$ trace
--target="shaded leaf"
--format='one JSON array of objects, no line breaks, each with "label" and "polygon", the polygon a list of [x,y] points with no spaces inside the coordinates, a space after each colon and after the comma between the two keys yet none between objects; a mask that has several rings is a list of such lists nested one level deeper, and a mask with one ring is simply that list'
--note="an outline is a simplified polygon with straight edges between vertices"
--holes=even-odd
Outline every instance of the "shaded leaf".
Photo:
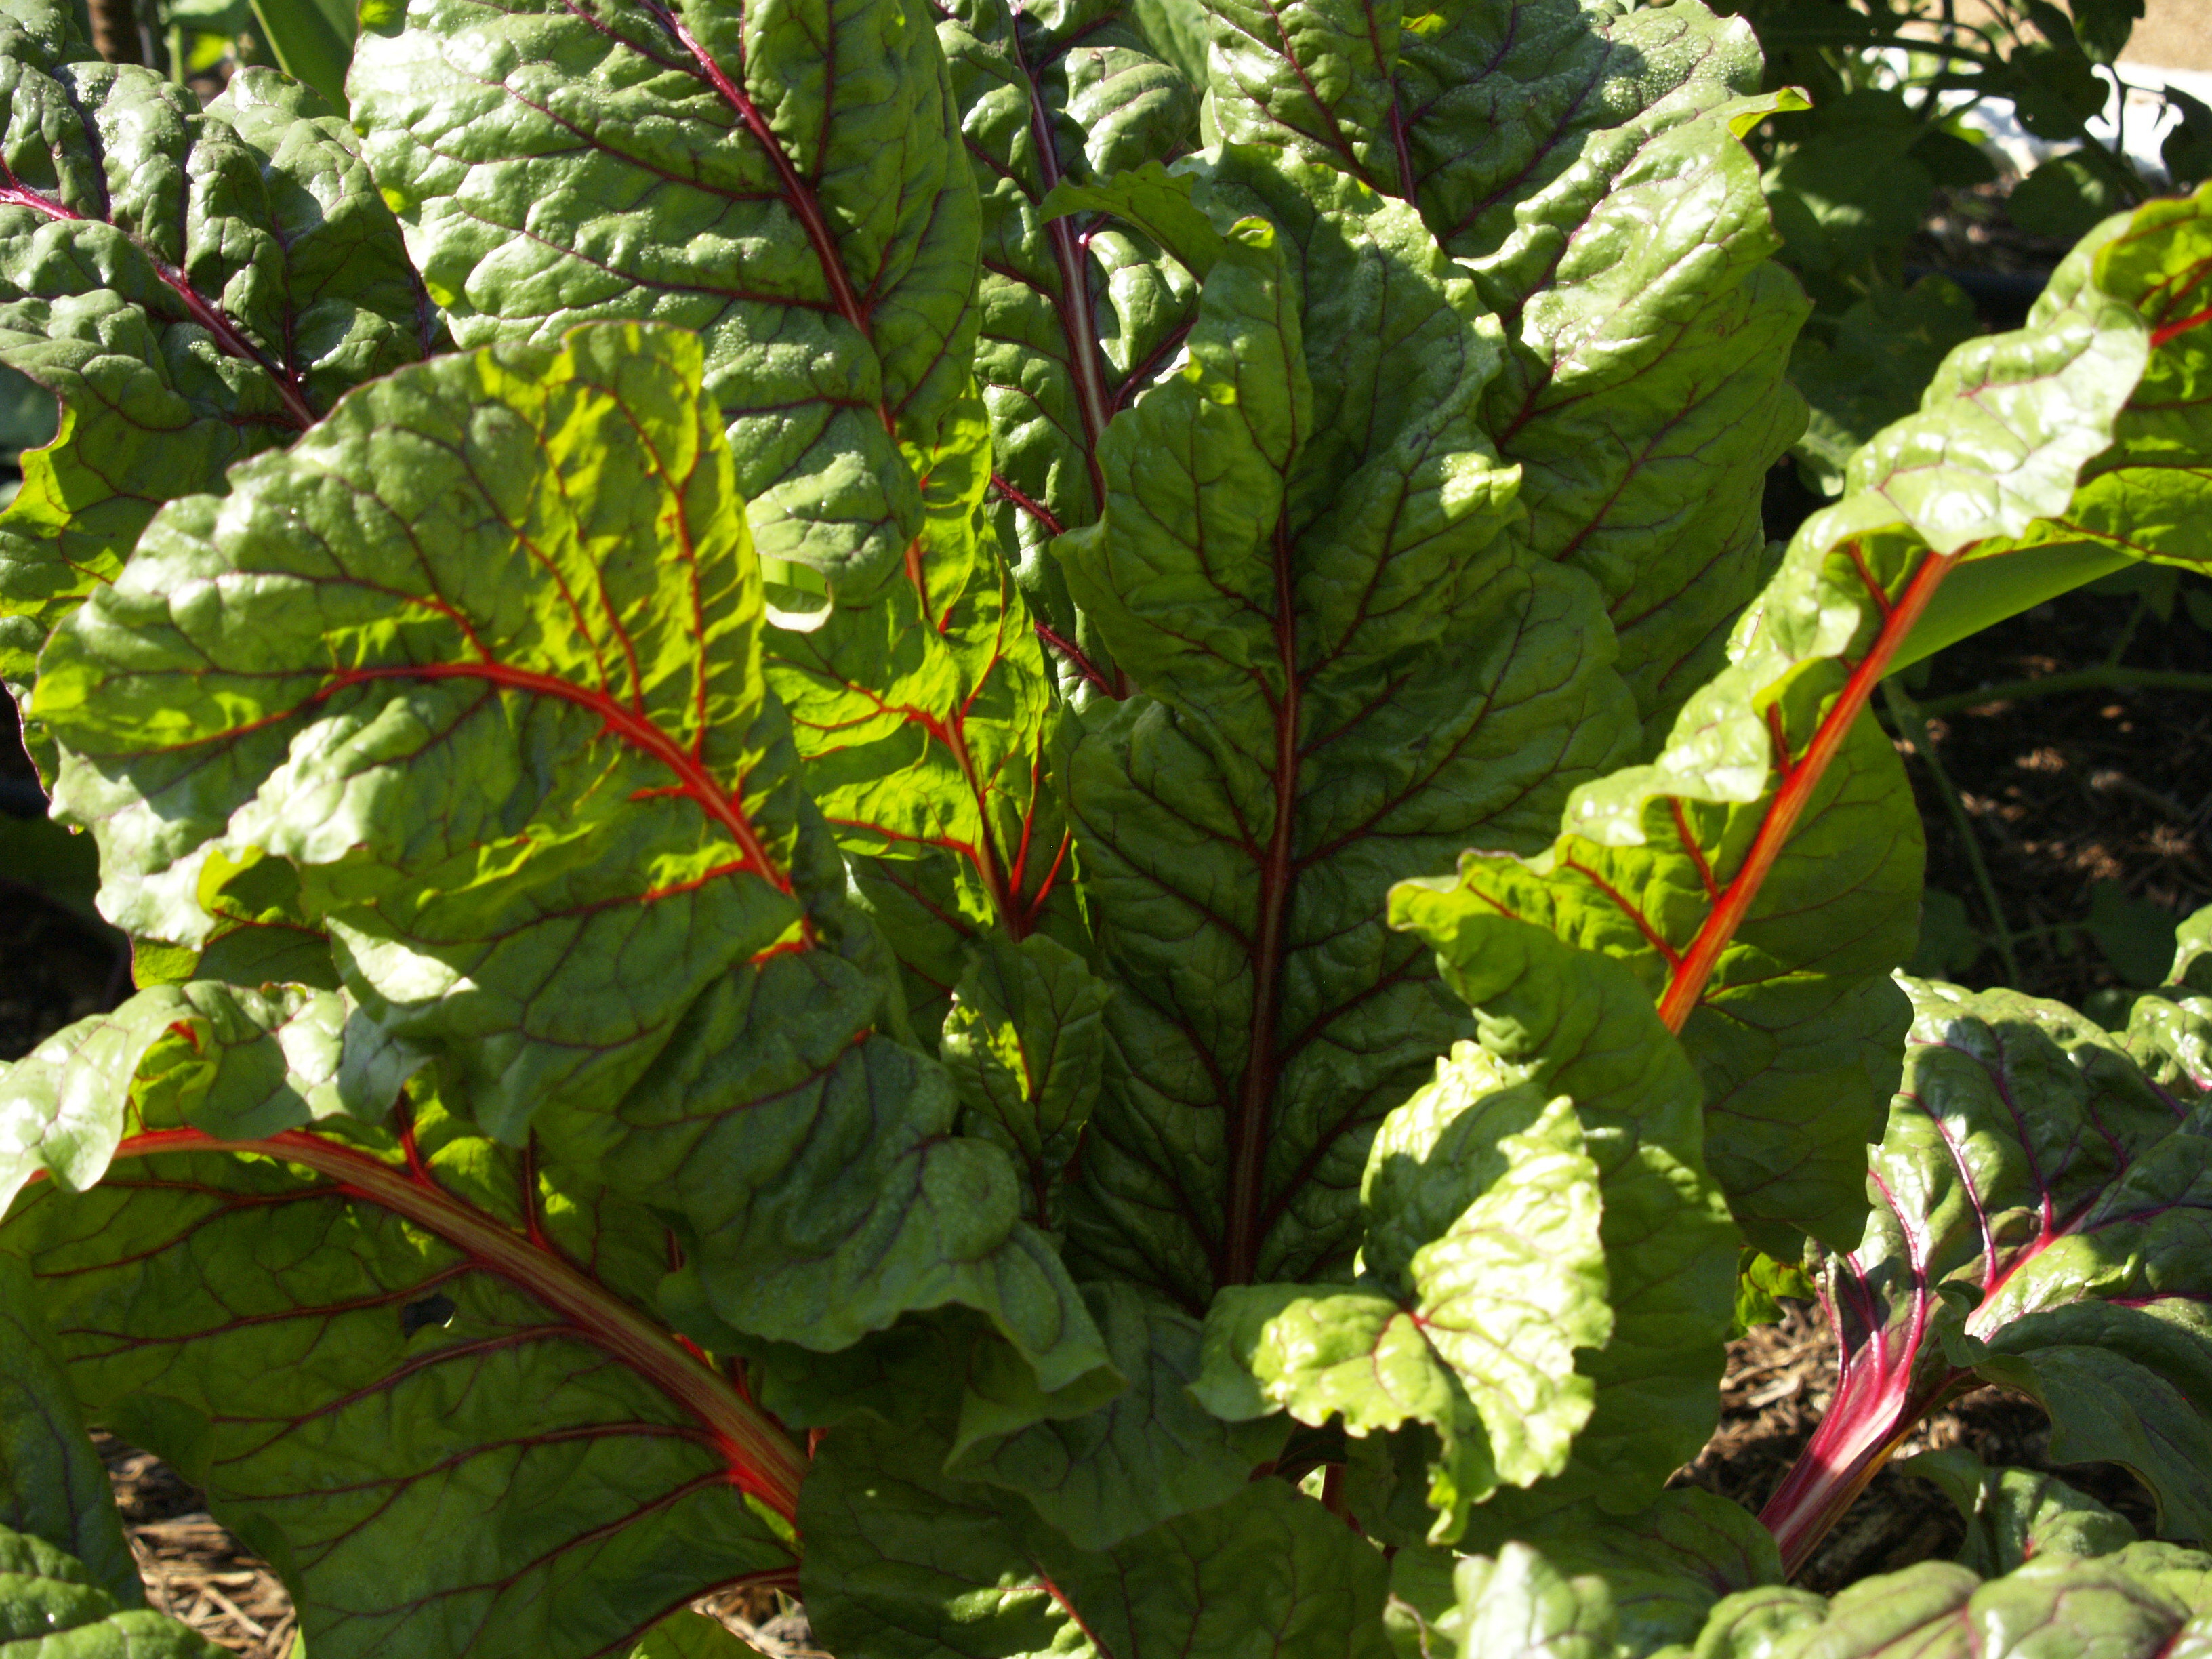
[{"label": "shaded leaf", "polygon": [[134,1659],[220,1659],[224,1652],[185,1625],[138,1605],[121,1607],[83,1565],[44,1539],[0,1525],[0,1644],[48,1659],[106,1659],[120,1652]]},{"label": "shaded leaf", "polygon": [[1288,1424],[1223,1422],[1191,1397],[1200,1374],[1200,1328],[1188,1316],[1146,1301],[1127,1285],[1087,1285],[1084,1294],[1115,1368],[1132,1385],[1097,1412],[1036,1424],[1011,1434],[976,1434],[980,1415],[970,1407],[948,1465],[950,1471],[1021,1494],[1042,1520],[1081,1550],[1108,1550],[1164,1521],[1231,1499],[1279,1452]]},{"label": "shaded leaf", "polygon": [[[30,1284],[20,1261],[0,1255],[0,1535],[13,1534],[17,1544],[37,1539],[70,1557],[82,1581],[123,1609],[146,1604],[137,1565],[124,1534],[107,1473],[88,1438],[57,1346],[34,1304]],[[16,1623],[15,1596],[0,1590],[0,1626]],[[17,1628],[9,1636],[32,1633]]]},{"label": "shaded leaf", "polygon": [[1920,1453],[1896,1462],[1898,1469],[1933,1483],[1957,1505],[1966,1525],[1966,1537],[1955,1559],[1985,1577],[2001,1577],[2031,1559],[2055,1556],[2090,1557],[2108,1555],[2137,1540],[2136,1528],[2124,1517],[2045,1472],[2013,1468],[1989,1468],[1970,1449],[1952,1448]]},{"label": "shaded leaf", "polygon": [[1380,1622],[1386,1572],[1382,1557],[1335,1517],[1279,1480],[1256,1480],[1224,1503],[1182,1516],[1099,1553],[1074,1549],[1017,1498],[984,1486],[951,1482],[935,1472],[938,1454],[926,1437],[837,1430],[823,1441],[805,1491],[799,1520],[809,1542],[801,1583],[815,1633],[833,1651],[909,1656],[1082,1655],[1085,1659],[1139,1659],[1291,1652],[1319,1659],[1382,1659],[1389,1652]]},{"label": "shaded leaf", "polygon": [[1024,1178],[1023,1209],[1025,1218],[1042,1226],[1056,1226],[1060,1186],[1101,1086],[1105,1042],[1104,1012],[1109,991],[1073,952],[1041,935],[1014,944],[987,935],[957,989],[940,1054],[962,1100],[963,1128],[1006,1149]]},{"label": "shaded leaf", "polygon": [[88,1413],[168,1461],[288,1582],[313,1651],[337,1656],[396,1651],[582,1656],[620,1650],[675,1605],[733,1582],[788,1580],[794,1564],[787,1516],[804,1460],[775,1437],[723,1377],[672,1342],[639,1307],[665,1262],[665,1228],[644,1210],[609,1201],[587,1181],[538,1168],[427,1109],[396,1135],[359,1129],[211,1145],[161,1115],[133,1109],[118,1168],[82,1196],[44,1182],[17,1200],[0,1231],[0,1249],[26,1261]]}]

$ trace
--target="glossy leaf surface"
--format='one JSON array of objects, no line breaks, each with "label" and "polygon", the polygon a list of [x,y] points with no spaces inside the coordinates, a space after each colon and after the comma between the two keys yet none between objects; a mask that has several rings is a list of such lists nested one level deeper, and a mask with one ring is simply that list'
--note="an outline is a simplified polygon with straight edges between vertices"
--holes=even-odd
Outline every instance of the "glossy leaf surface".
[{"label": "glossy leaf surface", "polygon": [[24,489],[0,518],[0,678],[21,696],[47,632],[97,584],[111,579],[161,502],[199,490],[220,490],[230,464],[293,439],[351,387],[423,355],[438,339],[434,317],[349,128],[312,93],[267,69],[244,70],[209,107],[148,69],[104,64],[74,31],[67,5],[20,0],[0,16],[0,82],[7,122],[0,143],[0,360],[58,395],[63,413],[55,442],[23,456]]},{"label": "glossy leaf surface", "polygon": [[362,35],[349,88],[380,186],[401,206],[415,258],[464,348],[511,338],[550,344],[577,323],[605,319],[672,323],[702,333],[707,386],[726,416],[738,483],[763,554],[811,566],[865,591],[893,571],[921,520],[921,499],[900,444],[928,447],[966,380],[979,231],[976,201],[933,32],[912,0],[811,0],[736,8],[696,0],[672,7],[632,0],[587,10],[551,0],[412,0],[401,15]]},{"label": "glossy leaf surface", "polygon": [[1435,1428],[1441,1448],[1429,1490],[1436,1542],[1457,1537],[1473,1506],[1505,1484],[1522,1486],[1565,1468],[1571,1440],[1590,1416],[1595,1388],[1576,1368],[1577,1350],[1602,1348],[1613,1329],[1600,1227],[1599,1175],[1569,1099],[1546,1100],[1531,1081],[1463,1042],[1429,1085],[1385,1119],[1372,1148],[1362,1192],[1367,1226],[1359,1278],[1344,1287],[1231,1286],[1218,1293],[1207,1317],[1207,1365],[1196,1395],[1217,1415],[1237,1420],[1279,1409],[1314,1427],[1336,1418],[1357,1437],[1419,1421]]},{"label": "glossy leaf surface", "polygon": [[1447,981],[1478,1011],[1482,1044],[1499,1072],[1539,1097],[1571,1099],[1600,1179],[1601,1229],[1613,1331],[1604,1347],[1578,1350],[1576,1367],[1589,1382],[1595,1405],[1564,1471],[1526,1493],[1499,1492],[1484,1526],[1508,1527],[1580,1498],[1623,1514],[1650,1503],[1670,1472],[1694,1454],[1714,1427],[1720,1357],[1734,1291],[1735,1245],[1723,1207],[1700,1162],[1701,1123],[1697,1080],[1679,1044],[1661,1026],[1639,987],[1619,964],[1567,948],[1539,929],[1503,919],[1448,884],[1404,883],[1392,892],[1391,921],[1434,947]]},{"label": "glossy leaf surface", "polygon": [[1373,1127],[1469,1028],[1414,941],[1393,938],[1379,915],[1382,888],[1478,840],[1526,836],[1573,782],[1619,756],[1632,720],[1591,583],[1505,544],[1515,481],[1479,428],[1476,401],[1499,361],[1493,327],[1416,216],[1326,169],[1280,172],[1248,153],[1224,152],[1200,194],[1209,214],[1246,220],[1212,270],[1182,363],[1115,422],[1102,450],[1110,497],[1102,522],[1060,543],[1073,592],[1141,693],[1085,712],[1064,776],[1100,946],[1113,981],[1106,1079],[1067,1209],[1072,1255],[1200,1311],[1218,1285],[1340,1274],[1358,1245],[1358,1182]]},{"label": "glossy leaf surface", "polygon": [[717,1311],[744,1330],[833,1350],[914,1309],[958,1303],[987,1310],[1056,1389],[1101,1363],[1086,1315],[1044,1241],[1018,1221],[1014,1173],[996,1148],[951,1136],[953,1091],[934,1066],[882,1033],[886,989],[871,933],[842,908],[842,871],[799,786],[783,713],[762,678],[762,586],[695,337],[616,325],[580,331],[562,349],[514,344],[439,360],[366,388],[291,450],[239,475],[232,497],[183,501],[158,521],[122,581],[76,616],[47,653],[37,705],[72,751],[60,799],[101,837],[109,910],[138,932],[190,940],[212,926],[193,896],[208,859],[285,858],[334,943],[359,1015],[416,1060],[435,1056],[459,1109],[510,1141],[534,1125],[549,1146],[683,1218]]}]

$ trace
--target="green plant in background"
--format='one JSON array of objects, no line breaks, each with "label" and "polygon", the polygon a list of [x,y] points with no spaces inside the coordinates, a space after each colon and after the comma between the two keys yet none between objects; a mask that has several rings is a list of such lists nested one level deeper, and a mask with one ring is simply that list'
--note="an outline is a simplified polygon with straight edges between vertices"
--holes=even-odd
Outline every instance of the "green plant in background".
[{"label": "green plant in background", "polygon": [[[365,9],[341,117],[312,87],[249,66],[206,106],[156,71],[94,61],[58,5],[0,0],[7,103],[0,352],[64,411],[0,526],[0,656],[61,817],[98,841],[103,914],[131,936],[137,994],[0,1073],[0,1255],[48,1437],[23,1455],[83,1473],[75,1411],[170,1459],[290,1584],[315,1656],[711,1651],[720,1635],[684,1604],[732,1584],[793,1587],[838,1655],[1506,1652],[1573,1627],[1597,1654],[1698,1638],[1711,1618],[1830,1636],[1859,1612],[1778,1586],[1931,1400],[1985,1374],[2039,1390],[2064,1433],[2138,1468],[2175,1538],[2203,1537],[2189,1460],[2136,1450],[2207,1364],[2201,921],[2122,1040],[2044,1008],[1893,979],[1917,933],[1921,830],[1870,696],[1932,623],[1969,628],[2035,560],[2197,560],[2212,309],[2212,194],[2149,202],[2085,238],[2021,331],[1953,349],[1917,412],[1856,451],[1839,501],[1770,550],[1759,494],[1803,417],[1783,374],[1802,313],[1743,133],[1774,111],[1751,32],[1698,6],[1476,0],[1445,13],[963,6],[430,1]],[[1771,1524],[1664,1483],[1710,1437],[1729,1330],[1807,1279],[1880,1338]],[[1926,1616],[2052,1597],[2114,1642],[2203,1628],[2207,1558],[2085,1523],[2052,1531],[2095,1562],[2008,1571],[2040,1509],[1911,1603]],[[137,1617],[94,1502],[0,1516],[35,1571],[0,1581],[0,1618],[91,1632]],[[1990,1033],[2081,1154],[2053,1166],[1966,1079],[1938,1091],[1921,1073]],[[2089,1580],[2151,1611],[2125,1627],[2078,1611]],[[1955,1121],[1969,1157],[1953,1190],[1929,1151]]]},{"label": "green plant in background", "polygon": [[2046,0],[2001,0],[1969,15],[1950,0],[1742,0],[1729,7],[1753,24],[1765,53],[1769,87],[1802,86],[1811,96],[1810,112],[1777,117],[1762,133],[1765,190],[1784,244],[1781,259],[1806,283],[1815,308],[1793,356],[1790,374],[1813,408],[1796,453],[1804,477],[1825,495],[1838,493],[1848,457],[1879,428],[1912,409],[1947,351],[1982,329],[1972,301],[1948,276],[1908,274],[1905,246],[1925,220],[1934,191],[1994,182],[1999,172],[1966,118],[1991,100],[2010,108],[2034,137],[2073,146],[2038,167],[2008,193],[2006,210],[2021,230],[2073,241],[2109,214],[2212,175],[2212,112],[2178,88],[2162,91],[2176,118],[2163,149],[2166,178],[2146,178],[2125,154],[2094,136],[2089,125],[2126,82],[2116,63],[2142,10],[2140,0],[2084,0],[2069,13]]}]

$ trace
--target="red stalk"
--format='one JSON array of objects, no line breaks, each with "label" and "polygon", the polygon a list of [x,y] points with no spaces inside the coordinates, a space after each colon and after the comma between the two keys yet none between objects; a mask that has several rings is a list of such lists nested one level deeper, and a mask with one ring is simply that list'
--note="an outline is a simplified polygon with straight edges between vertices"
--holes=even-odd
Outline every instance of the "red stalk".
[{"label": "red stalk", "polygon": [[175,1152],[224,1152],[270,1157],[329,1176],[346,1194],[398,1214],[460,1249],[479,1268],[505,1279],[566,1319],[581,1337],[642,1376],[706,1426],[728,1465],[731,1480],[789,1522],[794,1519],[799,1487],[806,1473],[806,1458],[777,1425],[717,1372],[687,1352],[670,1334],[556,1254],[449,1193],[432,1179],[305,1131],[286,1131],[264,1140],[220,1139],[185,1127],[127,1137],[117,1150],[117,1158]]},{"label": "red stalk", "polygon": [[1892,605],[1871,582],[1869,588],[1884,613],[1874,639],[1802,753],[1794,759],[1782,750],[1775,761],[1783,780],[1741,867],[1724,890],[1672,975],[1657,1008],[1668,1030],[1679,1033],[1696,1006],[1720,957],[1743,920],[1821,779],[1895,655],[1959,556],[1929,552]]}]

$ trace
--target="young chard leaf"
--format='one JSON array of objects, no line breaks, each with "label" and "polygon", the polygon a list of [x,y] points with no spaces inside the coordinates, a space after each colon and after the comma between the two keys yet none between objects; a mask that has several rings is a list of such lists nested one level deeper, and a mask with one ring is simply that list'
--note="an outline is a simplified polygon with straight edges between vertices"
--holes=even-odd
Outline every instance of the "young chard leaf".
[{"label": "young chard leaf", "polygon": [[762,677],[762,585],[694,335],[604,325],[578,331],[561,349],[514,343],[433,361],[362,389],[290,450],[240,470],[229,499],[191,498],[158,518],[130,567],[48,647],[35,705],[69,749],[58,798],[101,838],[109,910],[139,931],[192,942],[214,927],[194,898],[207,860],[281,856],[299,872],[305,907],[330,930],[358,1018],[417,1060],[434,1055],[455,1107],[512,1145],[533,1124],[550,1146],[693,1228],[705,1290],[720,1317],[751,1334],[834,1350],[913,1310],[957,1303],[986,1311],[1058,1389],[1103,1363],[1086,1314],[1047,1243],[1018,1220],[1015,1176],[998,1149],[951,1135],[954,1094],[938,1068],[884,1034],[887,991],[869,932],[842,905],[842,870],[801,789],[782,712]]},{"label": "young chard leaf", "polygon": [[1529,1100],[1569,1099],[1599,1176],[1607,1295],[1613,1307],[1610,1340],[1574,1353],[1594,1405],[1563,1470],[1525,1492],[1501,1492],[1490,1501],[1486,1526],[1508,1528],[1578,1499],[1623,1514],[1653,1501],[1668,1474],[1708,1439],[1717,1418],[1717,1383],[1731,1305],[1736,1255],[1725,1210],[1700,1161],[1701,1116],[1697,1079],[1678,1042],[1660,1025],[1642,988],[1621,965],[1570,949],[1539,929],[1503,918],[1449,884],[1401,883],[1391,894],[1391,921],[1433,946],[1447,982],[1475,1008],[1492,1078],[1513,1080]]},{"label": "young chard leaf", "polygon": [[1023,1209],[1025,1218],[1042,1227],[1058,1228],[1060,1188],[1099,1091],[1106,1033],[1103,1017],[1109,991],[1072,951],[1041,935],[1015,945],[998,937],[987,938],[957,988],[939,1054],[961,1097],[964,1130],[1004,1146],[1024,1176]]},{"label": "young chard leaf", "polygon": [[1397,5],[1312,0],[1275,5],[1216,0],[1210,65],[1214,117],[1225,140],[1267,145],[1348,172],[1382,194],[1413,203],[1450,254],[1468,263],[1485,306],[1503,319],[1510,350],[1484,398],[1483,420],[1505,459],[1522,465],[1529,517],[1510,533],[1533,553],[1587,570],[1600,583],[1651,747],[1677,708],[1718,665],[1723,635],[1761,577],[1765,545],[1759,513],[1765,473],[1802,428],[1803,404],[1782,377],[1805,302],[1795,283],[1765,257],[1778,249],[1753,162],[1735,134],[1778,103],[1739,96],[1757,91],[1761,58],[1747,24],[1688,3],[1626,10],[1570,0],[1462,0],[1410,17]]},{"label": "young chard leaf", "polygon": [[1376,909],[1382,887],[1479,838],[1529,835],[1575,781],[1618,757],[1632,720],[1592,584],[1503,544],[1516,483],[1475,423],[1477,398],[1498,362],[1494,329],[1414,214],[1321,168],[1282,173],[1250,152],[1224,152],[1211,167],[1202,205],[1242,223],[1212,270],[1182,362],[1112,424],[1100,453],[1109,494],[1103,519],[1060,542],[1072,592],[1140,693],[1088,709],[1062,775],[1103,958],[1113,982],[1106,1079],[1066,1206],[1070,1257],[1201,1312],[1218,1285],[1340,1273],[1358,1248],[1358,1175],[1373,1127],[1469,1028],[1413,941],[1393,939]]},{"label": "young chard leaf", "polygon": [[1911,951],[1922,853],[1917,813],[1892,744],[1863,713],[1867,698],[1961,551],[2065,511],[2083,465],[2105,447],[2143,368],[2150,331],[2136,304],[2100,287],[2094,240],[2063,264],[2023,331],[1972,341],[1951,354],[1917,415],[1887,429],[1853,459],[1843,500],[1805,521],[1773,580],[1736,629],[1728,668],[1688,701],[1658,757],[1577,792],[1553,848],[1538,859],[1470,856],[1461,866],[1465,889],[1498,908],[1630,963],[1696,1060],[1706,1084],[1709,1159],[1754,1244],[1783,1250],[1799,1229],[1839,1246],[1856,1237],[1864,1214],[1863,1146],[1878,1130],[1906,1013],[1887,972]]},{"label": "young chard leaf", "polygon": [[0,19],[0,104],[5,105],[4,165],[0,165],[0,362],[58,394],[62,422],[54,442],[22,456],[23,489],[0,518],[0,681],[27,695],[36,654],[52,627],[100,582],[111,580],[160,503],[196,491],[221,489],[231,463],[294,439],[350,387],[424,355],[437,343],[437,328],[391,211],[378,194],[350,129],[313,94],[266,69],[244,69],[204,112],[191,94],[146,68],[103,64],[73,29],[67,4],[19,0]]},{"label": "young chard leaf", "polygon": [[2179,1537],[2212,1537],[2202,1474],[2212,1450],[2212,1099],[2198,1083],[2155,1074],[2177,1027],[2201,1044],[2212,1026],[2212,1005],[2197,994],[2147,995],[2151,1010],[2123,1042],[2064,1008],[2015,994],[1906,981],[1916,1011],[1904,1082],[1869,1177],[1875,1201],[1863,1240],[1827,1263],[1825,1300],[1844,1355],[1835,1401],[1763,1515],[1794,1570],[1917,1422],[1938,1402],[1980,1379],[2026,1389],[2052,1412],[2056,1458],[2124,1462],[2159,1498],[2162,1530]]},{"label": "young chard leaf", "polygon": [[1441,1449],[1430,1481],[1433,1542],[1457,1538],[1473,1506],[1505,1485],[1523,1486],[1565,1468],[1572,1439],[1591,1416],[1595,1387],[1576,1367],[1576,1349],[1601,1349],[1613,1330],[1600,1228],[1600,1180],[1570,1100],[1544,1094],[1471,1043],[1459,1044],[1431,1085],[1386,1117],[1374,1141],[1362,1190],[1367,1224],[1359,1277],[1348,1286],[1226,1286],[1208,1311],[1206,1367],[1194,1391],[1212,1412],[1233,1422],[1280,1410],[1316,1427],[1338,1418],[1355,1437],[1419,1421],[1435,1428]]},{"label": "young chard leaf", "polygon": [[811,565],[861,595],[896,573],[922,507],[901,444],[928,447],[963,389],[976,319],[977,205],[936,40],[917,0],[777,0],[750,5],[624,0],[586,9],[556,0],[410,0],[404,17],[362,32],[349,88],[379,184],[400,205],[423,276],[464,348],[512,338],[551,343],[578,322],[604,319],[664,321],[700,331],[708,386],[725,414],[742,492],[763,556]]},{"label": "young chard leaf", "polygon": [[1387,1574],[1382,1555],[1336,1517],[1278,1479],[1253,1480],[1224,1502],[1182,1516],[1099,1553],[1078,1551],[1016,1497],[941,1475],[942,1447],[924,1436],[854,1428],[833,1430],[823,1442],[803,1493],[799,1522],[809,1542],[801,1584],[814,1632],[832,1652],[900,1653],[935,1659],[1001,1659],[1005,1656],[1067,1656],[1069,1659],[1171,1659],[1172,1656],[1259,1651],[1329,1659],[1389,1659],[1380,1620]]}]

